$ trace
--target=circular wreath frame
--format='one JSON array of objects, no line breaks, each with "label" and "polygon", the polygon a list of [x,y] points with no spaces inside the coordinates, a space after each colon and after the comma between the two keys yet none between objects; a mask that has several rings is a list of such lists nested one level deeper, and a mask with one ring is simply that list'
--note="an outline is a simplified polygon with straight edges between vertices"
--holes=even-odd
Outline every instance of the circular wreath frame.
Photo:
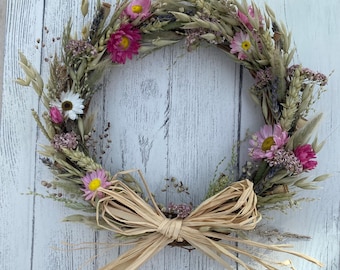
[{"label": "circular wreath frame", "polygon": [[[221,256],[225,255],[248,269],[253,269],[231,252],[241,253],[269,269],[277,269],[257,256],[239,248],[225,243],[221,240],[242,243],[251,246],[284,252],[299,256],[319,265],[318,261],[305,255],[273,245],[268,245],[232,236],[230,232],[252,230],[261,219],[257,207],[270,207],[289,201],[295,193],[290,190],[314,188],[314,183],[326,179],[326,174],[309,181],[305,175],[317,165],[316,154],[322,147],[315,138],[311,141],[312,134],[321,119],[321,114],[307,120],[311,107],[323,91],[327,81],[326,76],[298,65],[291,65],[295,50],[290,48],[291,38],[284,25],[278,23],[272,10],[266,5],[264,13],[252,2],[249,6],[246,1],[222,0],[201,1],[197,0],[158,0],[152,3],[148,0],[117,1],[113,13],[110,4],[98,2],[94,18],[83,26],[80,40],[72,35],[71,19],[66,26],[62,38],[62,53],[54,56],[50,64],[50,74],[47,85],[22,53],[20,55],[20,64],[26,75],[25,79],[17,79],[18,84],[33,87],[48,112],[42,113],[43,123],[37,112],[32,110],[39,127],[51,144],[42,146],[43,163],[49,167],[57,179],[51,183],[43,182],[47,187],[54,185],[64,190],[61,195],[50,194],[52,198],[74,209],[95,212],[96,218],[79,215],[67,217],[66,221],[80,221],[113,231],[130,239],[136,246],[102,269],[136,269],[165,245],[191,245],[222,264],[227,270],[232,268]],[[91,98],[97,89],[96,85],[105,69],[112,65],[123,64],[134,55],[144,55],[158,49],[184,40],[189,51],[194,50],[203,41],[210,43],[222,50],[234,61],[244,66],[256,80],[250,91],[251,96],[260,106],[266,124],[251,137],[249,152],[251,160],[246,163],[239,179],[234,179],[231,175],[223,174],[209,185],[209,190],[205,201],[193,210],[187,205],[173,205],[163,211],[153,197],[141,172],[137,171],[147,191],[145,196],[137,180],[131,176],[132,171],[119,172],[113,176],[102,167],[89,147],[93,141],[91,133],[94,116],[86,114]],[[82,0],[81,13],[87,19],[89,6],[88,1]],[[69,198],[76,195],[80,200]]]}]

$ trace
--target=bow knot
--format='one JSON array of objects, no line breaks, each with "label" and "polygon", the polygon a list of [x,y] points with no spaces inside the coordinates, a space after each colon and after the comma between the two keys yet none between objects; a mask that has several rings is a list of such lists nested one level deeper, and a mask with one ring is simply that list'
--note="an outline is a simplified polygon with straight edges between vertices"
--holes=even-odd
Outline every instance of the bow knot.
[{"label": "bow knot", "polygon": [[170,219],[166,218],[162,220],[157,230],[159,233],[174,241],[181,242],[183,242],[183,239],[180,235],[182,227],[183,220],[181,219]]}]

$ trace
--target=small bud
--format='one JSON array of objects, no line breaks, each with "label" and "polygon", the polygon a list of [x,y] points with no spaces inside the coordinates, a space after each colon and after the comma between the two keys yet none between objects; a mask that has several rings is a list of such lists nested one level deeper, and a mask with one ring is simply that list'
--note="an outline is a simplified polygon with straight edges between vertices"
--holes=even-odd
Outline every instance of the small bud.
[{"label": "small bud", "polygon": [[280,185],[276,185],[265,193],[265,195],[269,195],[280,194],[289,193],[289,190],[287,185],[286,184],[282,184]]},{"label": "small bud", "polygon": [[82,14],[85,18],[88,13],[88,11],[89,5],[88,0],[82,0],[81,9]]},{"label": "small bud", "polygon": [[105,21],[108,16],[110,12],[111,8],[111,4],[109,3],[103,2],[102,4],[102,8],[104,8],[104,16],[103,18]]},{"label": "small bud", "polygon": [[101,46],[105,45],[105,41],[104,37],[101,37],[99,41],[99,46]]},{"label": "small bud", "polygon": [[208,41],[212,41],[216,39],[216,36],[212,33],[207,33],[200,36],[200,37]]},{"label": "small bud", "polygon": [[112,28],[111,27],[107,30],[106,34],[106,38],[109,39],[112,33],[114,32]]},{"label": "small bud", "polygon": [[84,26],[82,29],[81,35],[82,35],[83,40],[87,40],[89,35],[89,31],[87,26]]},{"label": "small bud", "polygon": [[29,86],[31,82],[32,81],[28,78],[27,80],[20,79],[22,78],[18,78],[14,81],[18,84],[24,86]]},{"label": "small bud", "polygon": [[82,118],[78,118],[78,128],[82,139],[84,142],[84,123]]},{"label": "small bud", "polygon": [[47,184],[47,181],[41,181],[41,185],[43,186],[47,186],[48,182]]},{"label": "small bud", "polygon": [[296,127],[297,130],[303,128],[301,127],[305,126],[308,121],[308,120],[304,118],[300,118],[297,120]]},{"label": "small bud", "polygon": [[191,21],[191,17],[188,15],[184,13],[180,12],[171,12],[171,14],[175,16],[177,20],[177,21],[184,22],[189,22]]}]

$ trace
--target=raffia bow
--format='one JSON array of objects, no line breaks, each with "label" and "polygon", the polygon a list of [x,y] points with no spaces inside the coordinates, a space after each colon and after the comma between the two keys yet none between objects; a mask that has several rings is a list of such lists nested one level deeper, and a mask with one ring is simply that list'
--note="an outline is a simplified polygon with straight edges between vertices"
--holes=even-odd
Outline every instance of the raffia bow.
[{"label": "raffia bow", "polygon": [[[175,241],[180,242],[185,241],[195,248],[217,261],[227,269],[233,269],[221,256],[226,256],[248,269],[253,269],[233,253],[238,253],[246,256],[269,269],[276,269],[258,257],[234,245],[235,241],[246,245],[289,253],[301,257],[321,266],[321,263],[312,258],[296,252],[283,249],[287,245],[267,245],[239,238],[233,237],[229,234],[230,230],[253,230],[262,217],[256,209],[257,197],[253,190],[253,183],[248,180],[238,181],[202,203],[185,219],[168,219],[157,205],[147,186],[142,174],[138,171],[149,194],[153,207],[147,203],[134,191],[119,180],[113,180],[111,186],[107,189],[99,188],[98,191],[106,195],[103,199],[99,200],[97,206],[97,222],[99,226],[121,235],[138,238],[134,247],[100,270],[131,270],[136,269],[169,244]],[[231,245],[221,240],[232,241]],[[100,220],[104,220],[105,226]]]}]

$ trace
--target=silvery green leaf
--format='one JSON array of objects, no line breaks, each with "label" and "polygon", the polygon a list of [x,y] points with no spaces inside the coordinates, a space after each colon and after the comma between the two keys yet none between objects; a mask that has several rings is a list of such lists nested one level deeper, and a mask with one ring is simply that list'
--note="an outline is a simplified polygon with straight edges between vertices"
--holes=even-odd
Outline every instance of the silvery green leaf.
[{"label": "silvery green leaf", "polygon": [[29,86],[31,82],[30,78],[25,79],[27,80],[20,79],[22,78],[17,78],[15,81],[16,83],[22,86]]},{"label": "silvery green leaf", "polygon": [[312,144],[312,147],[315,153],[317,153],[322,149],[326,142],[325,140],[323,141],[319,144],[318,143],[317,138],[316,136]]},{"label": "silvery green leaf", "polygon": [[212,33],[207,33],[200,36],[200,37],[208,41],[211,41],[216,39],[216,36]]},{"label": "silvery green leaf", "polygon": [[176,18],[178,20],[182,22],[190,22],[191,20],[191,16],[190,16],[186,14],[181,12],[177,12],[171,11],[170,13],[174,15]]},{"label": "silvery green leaf", "polygon": [[82,141],[84,141],[84,122],[82,118],[80,116],[78,119],[78,126],[79,132],[81,136]]},{"label": "silvery green leaf", "polygon": [[294,133],[289,140],[287,144],[287,150],[294,150],[297,146],[306,144],[308,142],[319,123],[322,118],[322,112],[315,117],[310,120],[301,128]]},{"label": "silvery green leaf", "polygon": [[331,176],[330,174],[325,174],[321,175],[313,179],[312,182],[320,182],[325,180]]}]

